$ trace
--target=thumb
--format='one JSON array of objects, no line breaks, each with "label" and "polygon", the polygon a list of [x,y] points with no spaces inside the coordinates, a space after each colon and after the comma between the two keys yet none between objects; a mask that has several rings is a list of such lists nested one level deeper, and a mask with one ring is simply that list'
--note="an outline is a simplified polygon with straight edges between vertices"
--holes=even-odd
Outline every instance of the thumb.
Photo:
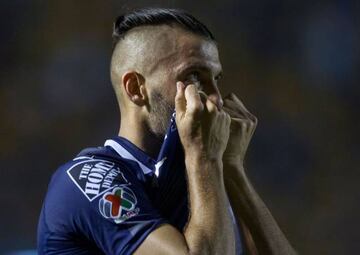
[{"label": "thumb", "polygon": [[184,90],[185,90],[185,85],[180,81],[179,80],[176,84],[177,88],[177,92],[175,98],[175,106],[176,116],[180,118],[182,118],[186,111],[186,102]]}]

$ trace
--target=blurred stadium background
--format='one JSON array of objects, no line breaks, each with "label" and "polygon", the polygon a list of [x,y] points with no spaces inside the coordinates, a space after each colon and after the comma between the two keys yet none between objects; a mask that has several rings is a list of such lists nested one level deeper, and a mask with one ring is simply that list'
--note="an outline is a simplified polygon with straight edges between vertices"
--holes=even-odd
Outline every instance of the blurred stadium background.
[{"label": "blurred stadium background", "polygon": [[117,15],[132,8],[150,6],[184,8],[206,23],[217,37],[225,75],[221,87],[223,94],[233,91],[239,95],[248,107],[259,119],[259,125],[248,155],[247,168],[254,185],[293,244],[300,254],[356,254],[360,247],[359,236],[360,195],[359,190],[359,123],[360,2],[355,0],[331,1],[255,0],[189,1],[110,1],[0,0],[0,129],[1,138],[0,157],[0,254],[31,254],[31,249],[35,249],[37,220],[50,176],[57,166],[70,159],[84,147],[102,145],[105,139],[116,134],[118,127],[118,110],[109,80],[109,66],[112,22]]}]

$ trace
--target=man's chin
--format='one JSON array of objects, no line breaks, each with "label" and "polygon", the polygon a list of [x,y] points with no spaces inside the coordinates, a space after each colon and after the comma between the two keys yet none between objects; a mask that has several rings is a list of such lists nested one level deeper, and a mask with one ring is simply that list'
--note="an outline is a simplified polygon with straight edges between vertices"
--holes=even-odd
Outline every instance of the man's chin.
[{"label": "man's chin", "polygon": [[166,133],[166,129],[165,131],[162,131],[152,132],[153,137],[160,141],[163,141],[165,137]]},{"label": "man's chin", "polygon": [[165,115],[163,116],[152,116],[152,118],[150,118],[150,130],[151,134],[159,140],[163,140],[166,134],[171,121],[172,112],[167,112],[163,114]]}]

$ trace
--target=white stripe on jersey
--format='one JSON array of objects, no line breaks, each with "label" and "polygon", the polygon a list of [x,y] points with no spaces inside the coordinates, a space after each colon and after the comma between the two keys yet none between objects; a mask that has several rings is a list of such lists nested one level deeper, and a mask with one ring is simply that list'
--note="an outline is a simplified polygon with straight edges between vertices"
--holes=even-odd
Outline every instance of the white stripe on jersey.
[{"label": "white stripe on jersey", "polygon": [[132,160],[138,163],[144,174],[148,174],[154,171],[152,171],[152,170],[143,164],[138,160],[129,152],[125,149],[125,148],[115,141],[110,139],[111,140],[106,140],[104,146],[109,146],[113,148],[120,156],[126,159]]}]

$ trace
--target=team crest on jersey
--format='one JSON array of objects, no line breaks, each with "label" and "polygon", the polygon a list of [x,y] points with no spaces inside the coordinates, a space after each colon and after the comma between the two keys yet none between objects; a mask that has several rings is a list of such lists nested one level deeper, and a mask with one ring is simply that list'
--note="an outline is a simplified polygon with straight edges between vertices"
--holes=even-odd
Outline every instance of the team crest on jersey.
[{"label": "team crest on jersey", "polygon": [[137,215],[139,212],[139,208],[136,207],[137,203],[137,199],[133,191],[127,186],[120,186],[116,187],[109,192],[106,192],[99,201],[99,208],[100,212],[105,218],[114,220],[114,222],[118,224],[123,222],[132,217]]},{"label": "team crest on jersey", "polygon": [[75,164],[67,170],[69,176],[78,188],[79,188],[89,201],[93,201],[93,200],[112,188],[118,184],[124,184],[128,183],[118,166],[114,163],[109,161],[96,159],[88,159]]}]

